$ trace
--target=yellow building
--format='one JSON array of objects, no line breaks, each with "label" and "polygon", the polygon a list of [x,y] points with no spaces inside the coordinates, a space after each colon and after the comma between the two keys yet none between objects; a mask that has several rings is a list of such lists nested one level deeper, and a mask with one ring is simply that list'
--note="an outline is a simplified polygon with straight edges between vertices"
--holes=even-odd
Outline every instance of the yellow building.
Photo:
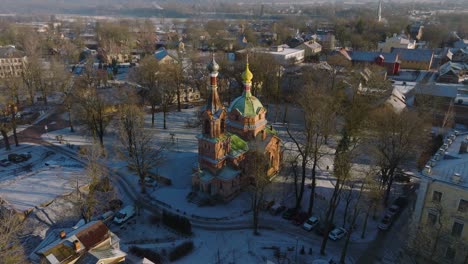
[{"label": "yellow building", "polygon": [[16,50],[15,46],[0,46],[0,79],[4,78],[13,77],[19,77],[24,69],[24,66],[27,61],[27,59],[21,51]]},{"label": "yellow building", "polygon": [[413,250],[417,250],[423,257],[436,263],[465,263],[468,258],[468,225],[468,207],[468,132],[462,133],[454,130],[446,137],[442,146],[426,166],[421,175],[421,180],[413,217],[414,232],[410,246]]}]

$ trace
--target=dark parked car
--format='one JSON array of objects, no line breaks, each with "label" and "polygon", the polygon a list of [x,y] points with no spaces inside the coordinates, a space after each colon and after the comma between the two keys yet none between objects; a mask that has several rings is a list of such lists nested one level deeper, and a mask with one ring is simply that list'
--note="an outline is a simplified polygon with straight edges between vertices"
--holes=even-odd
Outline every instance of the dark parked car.
[{"label": "dark parked car", "polygon": [[8,160],[14,163],[19,163],[25,161],[26,159],[20,155],[13,153],[8,155]]},{"label": "dark parked car", "polygon": [[269,210],[271,215],[277,215],[281,213],[285,210],[286,210],[286,207],[284,205],[278,204],[274,204]]},{"label": "dark parked car", "polygon": [[381,221],[378,226],[379,229],[385,231],[389,229],[393,221],[393,215],[388,214],[386,215],[385,215]]},{"label": "dark parked car", "polygon": [[282,218],[287,219],[285,220],[290,220],[298,213],[298,209],[294,208],[290,208],[288,209],[282,214]]},{"label": "dark parked car", "polygon": [[397,182],[407,183],[411,182],[410,176],[402,172],[397,172],[394,176],[394,180]]},{"label": "dark parked car", "polygon": [[10,161],[6,159],[2,159],[1,161],[0,159],[0,166],[5,167],[10,166],[11,164],[11,162]]},{"label": "dark parked car", "polygon": [[308,218],[309,217],[307,213],[305,212],[301,212],[297,213],[293,218],[292,221],[294,225],[298,225],[298,226],[303,224]]},{"label": "dark parked car", "polygon": [[30,153],[22,153],[17,155],[21,156],[25,161],[26,161],[30,159],[32,156]]}]

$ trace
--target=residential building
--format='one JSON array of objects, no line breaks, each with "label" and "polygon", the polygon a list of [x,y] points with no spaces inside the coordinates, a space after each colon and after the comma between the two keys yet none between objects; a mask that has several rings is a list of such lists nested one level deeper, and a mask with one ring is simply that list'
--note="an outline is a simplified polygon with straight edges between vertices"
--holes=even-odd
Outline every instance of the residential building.
[{"label": "residential building", "polygon": [[454,62],[464,63],[468,63],[468,47],[464,47],[466,48],[462,48],[455,50],[452,51],[451,61]]},{"label": "residential building", "polygon": [[154,53],[154,57],[158,60],[159,63],[176,63],[178,62],[177,55],[172,52],[170,52],[163,47],[161,47]]},{"label": "residential building", "polygon": [[303,43],[296,47],[296,49],[303,49],[305,58],[308,58],[321,52],[322,51],[322,47],[318,42],[311,40]]},{"label": "residential building", "polygon": [[322,49],[330,51],[335,49],[336,47],[336,40],[335,35],[330,32],[318,32],[318,33],[312,36],[312,39],[322,45]]},{"label": "residential building", "polygon": [[378,51],[383,52],[391,52],[392,48],[413,49],[417,48],[416,47],[416,42],[415,40],[411,40],[406,36],[403,34],[397,35],[396,33],[391,37],[387,37],[385,41],[381,42],[378,43]]},{"label": "residential building", "polygon": [[461,39],[457,40],[457,41],[453,43],[453,47],[456,48],[467,48],[468,46],[468,39]]},{"label": "residential building", "polygon": [[27,62],[27,58],[24,53],[17,50],[14,46],[11,45],[7,46],[0,46],[0,78],[13,77],[19,77],[24,69],[25,63]]},{"label": "residential building", "polygon": [[71,228],[63,230],[52,232],[46,237],[34,251],[30,258],[33,263],[45,263],[54,264],[58,263],[65,264],[69,263],[86,264],[112,264],[125,261],[126,253],[120,250],[119,241],[121,240],[113,233],[112,233],[102,221],[93,221],[75,229]]},{"label": "residential building", "polygon": [[[273,56],[279,63],[284,65],[302,63],[304,60],[305,53],[304,49],[290,48],[286,45],[277,45],[279,46],[274,46],[270,48],[256,48],[250,49],[251,52],[256,53],[260,53],[269,54]],[[245,53],[246,55],[248,51],[245,49],[237,51],[237,53],[242,60]]]},{"label": "residential building", "polygon": [[461,63],[453,62],[449,61],[440,67],[438,71],[439,75],[437,79],[438,82],[447,83],[458,83],[466,79],[468,79],[468,63]]},{"label": "residential building", "polygon": [[413,216],[414,232],[412,247],[427,259],[431,259],[435,263],[466,263],[467,255],[468,230],[465,226],[468,222],[468,132],[451,131],[445,138],[442,145],[420,174],[420,182]]},{"label": "residential building", "polygon": [[198,164],[192,176],[192,186],[194,197],[188,198],[195,202],[197,197],[207,197],[226,202],[232,199],[240,192],[241,188],[251,183],[249,173],[245,171],[246,153],[251,149],[263,152],[270,158],[268,173],[269,177],[274,177],[280,169],[281,157],[281,140],[276,136],[276,132],[268,123],[266,119],[267,110],[257,98],[250,93],[253,76],[248,67],[248,62],[242,77],[244,85],[244,91],[241,96],[233,100],[230,106],[226,109],[219,98],[217,90],[217,79],[219,67],[213,57],[212,62],[207,66],[210,73],[210,87],[211,93],[207,101],[206,107],[202,113],[202,133],[198,135]]},{"label": "residential building", "polygon": [[415,22],[415,23],[411,25],[409,30],[410,36],[410,37],[419,41],[422,39],[424,27],[421,23],[422,22]]},{"label": "residential building", "polygon": [[431,68],[434,57],[434,51],[427,49],[416,49],[396,48],[392,48],[391,53],[397,54],[400,62],[400,68],[403,69],[426,70],[430,70]]},{"label": "residential building", "polygon": [[392,53],[377,52],[367,51],[350,51],[343,49],[338,50],[333,56],[341,56],[347,60],[351,61],[354,64],[361,64],[365,65],[368,64],[372,64],[377,65],[383,67],[387,70],[387,75],[394,75],[398,73],[400,68],[400,63],[398,54]]}]

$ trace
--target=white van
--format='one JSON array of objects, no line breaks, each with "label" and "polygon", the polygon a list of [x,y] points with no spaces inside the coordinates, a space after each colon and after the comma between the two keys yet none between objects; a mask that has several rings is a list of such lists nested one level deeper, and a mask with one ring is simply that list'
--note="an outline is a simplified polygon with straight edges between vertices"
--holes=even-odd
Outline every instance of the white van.
[{"label": "white van", "polygon": [[113,218],[114,223],[119,224],[119,225],[122,224],[135,215],[135,207],[130,205],[128,205],[115,214],[114,220]]}]

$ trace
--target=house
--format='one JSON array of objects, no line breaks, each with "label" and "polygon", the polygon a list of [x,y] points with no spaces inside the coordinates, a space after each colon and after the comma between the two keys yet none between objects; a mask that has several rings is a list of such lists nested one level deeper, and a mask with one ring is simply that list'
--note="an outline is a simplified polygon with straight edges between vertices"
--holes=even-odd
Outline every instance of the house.
[{"label": "house", "polygon": [[65,230],[61,230],[57,232],[51,232],[40,244],[34,251],[30,258],[33,263],[66,264],[66,263],[89,264],[93,263],[98,264],[111,264],[125,261],[126,253],[120,250],[119,245],[119,238],[107,228],[107,226],[101,221],[93,221],[75,229],[71,228]]},{"label": "house", "polygon": [[24,69],[25,65],[27,62],[27,57],[21,52],[16,49],[12,44],[8,46],[0,46],[0,79],[10,77],[19,77]]},{"label": "house", "polygon": [[170,52],[163,47],[161,47],[154,53],[154,57],[158,60],[159,63],[177,63],[178,61],[177,55],[172,52]]},{"label": "house", "polygon": [[468,63],[458,63],[449,61],[441,66],[439,69],[438,73],[439,75],[437,79],[438,82],[449,83],[458,83],[468,77]]},{"label": "house", "polygon": [[415,23],[411,25],[409,29],[409,33],[411,37],[412,38],[418,40],[418,41],[422,39],[424,27],[420,22],[415,22]]},{"label": "house", "polygon": [[241,96],[233,100],[230,106],[226,109],[219,98],[217,91],[217,79],[219,66],[214,59],[208,66],[210,73],[210,87],[211,93],[202,115],[202,133],[198,135],[198,165],[192,176],[192,188],[197,197],[201,196],[208,197],[226,202],[231,200],[240,192],[242,188],[251,183],[250,173],[245,171],[246,154],[251,149],[262,151],[271,159],[267,172],[269,177],[273,177],[279,172],[281,161],[281,141],[276,135],[276,131],[267,124],[266,116],[267,111],[258,98],[252,95],[250,91],[253,75],[250,71],[247,63],[246,68],[242,76],[244,87],[244,91]]},{"label": "house", "polygon": [[468,256],[465,247],[468,240],[468,229],[464,226],[467,221],[466,215],[468,211],[468,132],[455,131],[448,132],[444,137],[442,145],[418,176],[419,180],[419,186],[412,219],[414,227],[409,239],[416,239],[416,245],[422,245],[417,249],[419,254],[437,263],[464,263]]},{"label": "house", "polygon": [[464,47],[466,48],[462,48],[452,51],[451,61],[454,62],[464,63],[468,63],[468,47]]},{"label": "house", "polygon": [[304,56],[307,58],[311,56],[315,55],[321,52],[322,50],[322,46],[318,43],[312,40],[311,41],[307,41],[303,43],[296,47],[296,49],[303,49],[304,51]]},{"label": "house", "polygon": [[[255,53],[260,53],[269,54],[273,56],[279,63],[283,65],[287,65],[291,63],[296,64],[304,62],[304,57],[305,51],[302,49],[296,49],[290,48],[286,45],[279,45],[277,46],[273,46],[269,48],[256,48],[250,49],[250,52]],[[240,58],[244,58],[243,54],[247,54],[248,50],[243,48],[243,50],[236,51]]]},{"label": "house", "polygon": [[468,46],[468,39],[461,39],[457,40],[457,41],[453,43],[453,47],[456,48],[467,48]]},{"label": "house", "polygon": [[387,37],[385,41],[381,42],[378,43],[378,50],[381,52],[391,52],[392,48],[414,49],[415,49],[416,45],[416,41],[408,39],[405,35],[402,34],[398,35],[396,33],[391,37]]},{"label": "house", "polygon": [[333,56],[341,56],[347,60],[351,61],[353,65],[354,64],[361,64],[365,65],[368,64],[372,64],[377,65],[383,67],[387,70],[387,74],[392,75],[398,74],[400,67],[400,63],[399,59],[398,54],[390,53],[379,52],[365,51],[349,51],[345,49],[340,49],[339,51],[335,52]]},{"label": "house", "polygon": [[327,33],[320,34],[318,33],[312,36],[312,39],[322,45],[323,50],[334,50],[336,46],[335,47],[336,42],[335,35],[329,32],[325,32]]},{"label": "house", "polygon": [[391,53],[397,54],[400,61],[400,68],[403,69],[426,70],[430,70],[434,57],[434,51],[427,49],[416,49],[396,48],[392,48]]}]

